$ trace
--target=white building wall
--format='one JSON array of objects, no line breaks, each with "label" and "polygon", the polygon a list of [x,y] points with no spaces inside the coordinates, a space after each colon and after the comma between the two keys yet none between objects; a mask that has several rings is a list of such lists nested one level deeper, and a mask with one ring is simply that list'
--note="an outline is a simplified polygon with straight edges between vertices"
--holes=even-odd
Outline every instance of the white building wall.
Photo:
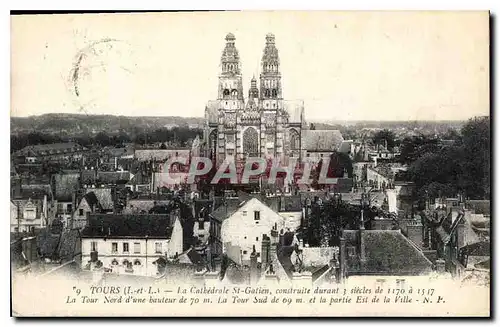
[{"label": "white building wall", "polygon": [[[92,242],[97,242],[98,259],[102,262],[104,267],[114,270],[113,272],[146,276],[154,276],[158,273],[154,262],[163,255],[154,252],[155,242],[162,243],[162,248],[167,248],[168,240],[158,239],[107,239],[106,240],[97,238],[93,239],[82,239],[82,240],[82,266],[85,266],[90,260],[91,246]],[[126,272],[127,267],[124,263],[125,260],[133,263],[133,272]],[[140,252],[135,254],[134,247],[134,243],[140,243]],[[118,252],[112,252],[112,243],[118,243]],[[129,243],[129,252],[123,252],[123,243]],[[140,262],[140,265],[134,264],[136,261]],[[115,260],[118,264],[114,264]]]},{"label": "white building wall", "polygon": [[387,190],[386,191],[387,198],[388,200],[389,212],[396,213],[397,213],[397,191],[393,189],[389,189]]},{"label": "white building wall", "polygon": [[[255,244],[256,252],[260,253],[262,248],[261,243],[263,233],[269,236],[272,228],[276,223],[278,231],[285,228],[285,219],[257,199],[252,198],[230,217],[223,221],[221,229],[221,239],[224,247],[228,242],[233,246],[239,246],[241,250],[241,261],[245,262],[250,260],[250,255]],[[260,212],[260,220],[255,220],[254,211]],[[238,263],[240,258],[230,258]],[[261,260],[259,256],[258,261]]]},{"label": "white building wall", "polygon": [[183,251],[183,231],[182,226],[178,218],[177,217],[173,225],[173,229],[170,241],[169,240],[168,247],[167,256],[170,258],[176,255],[177,254],[181,254]]}]

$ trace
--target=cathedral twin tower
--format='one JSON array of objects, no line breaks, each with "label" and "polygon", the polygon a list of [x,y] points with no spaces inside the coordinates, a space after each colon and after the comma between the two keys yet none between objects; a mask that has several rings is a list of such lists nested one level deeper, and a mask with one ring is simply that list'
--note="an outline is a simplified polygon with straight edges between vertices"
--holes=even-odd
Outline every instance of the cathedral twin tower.
[{"label": "cathedral twin tower", "polygon": [[230,32],[225,38],[226,44],[221,57],[221,71],[219,78],[217,100],[209,101],[205,109],[205,116],[207,123],[204,136],[211,156],[219,162],[225,159],[242,159],[249,157],[273,158],[277,157],[300,156],[300,143],[301,133],[304,122],[303,116],[304,107],[302,101],[283,101],[279,55],[275,43],[275,38],[273,34],[267,34],[261,62],[261,72],[258,87],[256,77],[252,78],[246,101],[244,96],[239,53],[235,45],[236,37]]}]

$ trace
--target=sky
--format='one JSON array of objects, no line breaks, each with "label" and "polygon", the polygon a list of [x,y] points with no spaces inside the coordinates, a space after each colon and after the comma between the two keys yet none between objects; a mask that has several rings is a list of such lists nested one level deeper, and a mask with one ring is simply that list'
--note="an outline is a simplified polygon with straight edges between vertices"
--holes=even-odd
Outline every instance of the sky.
[{"label": "sky", "polygon": [[150,13],[11,16],[11,116],[27,116],[48,113],[79,113],[136,116],[170,116],[203,117],[206,101],[216,99],[221,56],[227,33],[233,32],[240,55],[245,96],[253,75],[258,76],[267,32],[275,35],[281,63],[283,98],[291,100],[304,99],[306,120],[460,120],[489,113],[489,17],[487,12],[350,12],[320,11],[302,12],[284,11],[277,12]]}]

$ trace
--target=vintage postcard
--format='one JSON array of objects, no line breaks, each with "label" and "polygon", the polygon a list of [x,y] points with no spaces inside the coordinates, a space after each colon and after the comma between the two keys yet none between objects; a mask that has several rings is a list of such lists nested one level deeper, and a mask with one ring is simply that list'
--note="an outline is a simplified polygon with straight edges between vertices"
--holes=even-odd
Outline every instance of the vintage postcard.
[{"label": "vintage postcard", "polygon": [[490,218],[490,14],[485,11],[348,11],[244,11],[240,12],[180,12],[77,14],[11,14],[11,29],[10,232],[12,316],[19,317],[229,317],[364,317],[490,317]]}]

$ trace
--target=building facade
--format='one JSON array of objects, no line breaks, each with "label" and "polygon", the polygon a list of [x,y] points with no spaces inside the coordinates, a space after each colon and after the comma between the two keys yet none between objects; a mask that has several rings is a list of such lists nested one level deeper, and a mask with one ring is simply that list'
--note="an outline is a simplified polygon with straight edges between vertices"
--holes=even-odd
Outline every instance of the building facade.
[{"label": "building facade", "polygon": [[82,232],[82,267],[99,262],[98,266],[102,267],[114,273],[123,274],[130,274],[144,276],[155,276],[161,273],[158,267],[158,260],[164,260],[175,257],[182,253],[183,245],[183,231],[179,219],[170,215],[92,215],[86,227]]},{"label": "building facade", "polygon": [[261,73],[258,80],[253,76],[246,100],[244,96],[243,83],[239,53],[235,44],[235,36],[230,33],[226,37],[226,44],[221,57],[221,71],[218,84],[218,96],[216,100],[209,101],[205,109],[205,117],[207,122],[204,133],[205,142],[210,156],[220,162],[225,159],[232,160],[244,159],[246,157],[278,158],[286,156],[300,156],[302,130],[306,127],[304,117],[304,106],[303,101],[288,101],[284,99],[282,87],[279,55],[274,35],[270,34],[266,35],[266,41],[261,61]]}]

